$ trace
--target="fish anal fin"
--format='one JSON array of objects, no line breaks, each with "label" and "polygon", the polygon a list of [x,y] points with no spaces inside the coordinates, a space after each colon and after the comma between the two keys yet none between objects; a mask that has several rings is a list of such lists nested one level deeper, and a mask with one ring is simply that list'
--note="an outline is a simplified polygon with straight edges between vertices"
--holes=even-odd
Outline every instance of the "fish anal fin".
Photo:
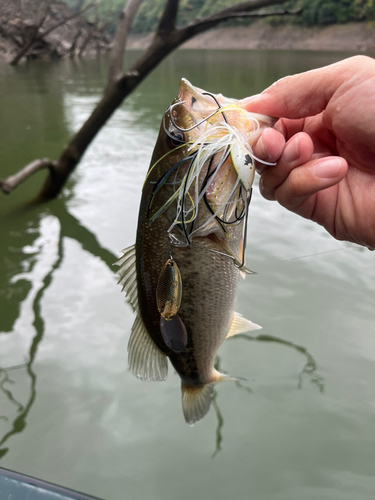
[{"label": "fish anal fin", "polygon": [[122,291],[124,290],[128,300],[135,312],[138,308],[138,303],[137,286],[136,282],[137,278],[136,271],[136,255],[135,244],[122,251],[123,255],[113,264],[119,266],[119,268],[116,273],[119,277],[118,285],[119,284],[123,285]]},{"label": "fish anal fin", "polygon": [[181,385],[182,397],[182,404],[183,412],[186,422],[191,425],[200,420],[207,414],[210,409],[215,382],[202,385],[203,386],[189,386]]},{"label": "fish anal fin", "polygon": [[167,379],[168,367],[167,356],[159,348],[149,334],[139,313],[138,313],[134,322],[128,346],[128,356],[129,368],[136,377],[142,380],[153,381],[161,381]]},{"label": "fish anal fin", "polygon": [[231,324],[226,338],[228,338],[238,334],[263,328],[256,324],[245,318],[240,314],[234,311],[232,318]]}]

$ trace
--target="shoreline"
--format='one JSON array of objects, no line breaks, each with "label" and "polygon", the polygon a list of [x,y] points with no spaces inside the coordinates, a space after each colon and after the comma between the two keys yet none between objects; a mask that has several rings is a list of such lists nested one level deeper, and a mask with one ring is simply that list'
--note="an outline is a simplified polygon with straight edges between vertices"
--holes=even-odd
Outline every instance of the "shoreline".
[{"label": "shoreline", "polygon": [[[182,45],[181,49],[215,49],[219,50],[232,49],[240,49],[257,50],[261,49],[278,50],[342,51],[365,52],[375,52],[375,24],[368,22],[339,25],[333,25],[325,27],[306,27],[290,25],[273,26],[258,20],[250,26],[235,26],[218,28],[199,35]],[[145,49],[151,42],[153,34],[146,35],[129,35],[128,49]]]}]

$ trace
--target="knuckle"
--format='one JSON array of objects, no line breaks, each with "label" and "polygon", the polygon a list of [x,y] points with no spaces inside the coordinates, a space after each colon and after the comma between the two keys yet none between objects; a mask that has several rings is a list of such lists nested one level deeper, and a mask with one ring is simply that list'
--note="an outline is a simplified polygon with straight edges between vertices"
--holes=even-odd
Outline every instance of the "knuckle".
[{"label": "knuckle", "polygon": [[264,182],[264,175],[262,175],[259,182],[259,188],[260,192],[265,199],[270,200],[275,200],[275,189],[272,187],[267,187]]}]

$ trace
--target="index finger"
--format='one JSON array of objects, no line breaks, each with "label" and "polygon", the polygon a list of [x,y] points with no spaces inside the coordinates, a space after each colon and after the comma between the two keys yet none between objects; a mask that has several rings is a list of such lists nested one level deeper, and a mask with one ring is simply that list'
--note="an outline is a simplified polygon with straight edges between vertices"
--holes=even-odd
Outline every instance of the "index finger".
[{"label": "index finger", "polygon": [[324,110],[336,90],[362,67],[372,59],[365,56],[356,56],[328,66],[299,74],[282,78],[254,98],[244,99],[239,103],[248,111],[264,114],[271,116],[295,119],[316,115]]}]

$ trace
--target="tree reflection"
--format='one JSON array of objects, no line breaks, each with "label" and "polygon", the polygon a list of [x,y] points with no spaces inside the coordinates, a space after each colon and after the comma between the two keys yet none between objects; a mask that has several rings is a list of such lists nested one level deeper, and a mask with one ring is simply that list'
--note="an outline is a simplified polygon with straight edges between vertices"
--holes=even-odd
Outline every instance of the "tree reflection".
[{"label": "tree reflection", "polygon": [[[23,431],[27,424],[26,419],[35,400],[36,396],[36,385],[37,377],[33,370],[33,366],[36,356],[38,347],[43,338],[45,330],[45,324],[41,312],[41,301],[45,292],[51,283],[53,274],[60,266],[63,260],[63,249],[61,233],[57,245],[57,258],[49,271],[45,276],[39,289],[35,295],[32,306],[34,317],[33,326],[35,330],[35,335],[32,340],[29,350],[27,363],[5,368],[0,368],[0,377],[1,375],[0,389],[7,401],[17,408],[17,417],[12,421],[11,428],[0,440],[0,459],[8,452],[9,448],[1,448],[10,437]],[[15,398],[10,390],[5,388],[4,385],[13,383],[13,381],[9,376],[9,372],[14,371],[25,370],[26,375],[30,382],[29,395],[26,403],[23,405]],[[10,419],[4,415],[2,419],[6,421]]]},{"label": "tree reflection", "polygon": [[322,393],[324,392],[324,381],[322,376],[317,373],[317,364],[314,358],[305,347],[299,345],[287,340],[274,336],[261,334],[257,336],[253,336],[246,334],[239,334],[230,338],[236,339],[244,339],[248,341],[269,342],[276,343],[293,349],[304,356],[306,360],[305,364],[298,375],[298,388],[302,388],[303,377],[306,375],[310,378],[311,383]]},{"label": "tree reflection", "polygon": [[[0,368],[0,398],[5,399],[11,407],[15,408],[17,415],[11,422],[11,428],[0,440],[0,458],[7,454],[8,448],[2,446],[8,441],[10,437],[23,431],[27,424],[27,418],[37,394],[36,388],[37,378],[33,368],[39,344],[42,340],[45,332],[45,325],[41,310],[42,299],[52,280],[54,272],[60,267],[63,261],[63,238],[75,239],[85,251],[89,252],[92,256],[99,257],[112,273],[113,269],[113,262],[117,259],[116,255],[101,246],[94,234],[85,227],[73,216],[67,211],[64,201],[56,200],[49,204],[49,212],[59,223],[59,233],[57,237],[57,256],[51,266],[49,271],[44,277],[39,286],[32,301],[32,308],[34,317],[33,324],[35,331],[28,353],[28,362],[6,368]],[[272,342],[293,349],[305,358],[305,364],[297,377],[298,381],[297,386],[301,388],[304,377],[309,377],[311,382],[320,392],[324,392],[324,384],[323,379],[317,372],[317,364],[314,358],[305,347],[281,338],[269,335],[261,335],[253,336],[246,334],[238,334],[230,339],[244,340],[252,342]],[[11,389],[5,387],[14,384],[10,373],[22,373],[23,370],[29,381],[29,389],[26,403],[22,404]],[[213,458],[222,450],[223,430],[225,421],[218,402],[218,394],[216,389],[213,394],[213,400],[212,405],[215,412],[217,421],[215,435],[215,448]],[[252,394],[252,389],[239,381],[235,381],[237,388]],[[216,370],[223,371],[220,367],[221,358],[217,356],[215,366]],[[29,290],[28,294],[24,301],[35,291],[35,283]],[[0,420],[10,422],[10,418],[5,415],[0,414]]]},{"label": "tree reflection", "polygon": [[[245,334],[238,334],[228,339],[241,339],[253,342],[270,342],[279,344],[292,349],[303,355],[307,359],[302,369],[297,376],[297,387],[301,389],[304,375],[308,376],[310,378],[310,382],[318,389],[320,393],[324,393],[324,380],[322,376],[317,373],[318,366],[314,358],[308,350],[304,347],[287,340],[275,336],[260,334],[262,335],[253,336],[243,333]],[[210,458],[214,458],[222,449],[224,418],[217,401],[218,395],[216,389],[213,394],[213,400],[212,405],[215,411],[217,420],[215,450]],[[235,385],[240,389],[250,393],[255,392],[250,388],[239,381],[235,381]],[[220,368],[221,360],[220,356],[217,354],[215,362],[215,368],[219,371],[226,373],[223,369]]]},{"label": "tree reflection", "polygon": [[[113,273],[113,262],[119,257],[100,246],[96,237],[66,210],[64,202],[60,200],[48,204],[49,211],[59,222],[60,228],[57,240],[57,256],[49,271],[41,281],[41,285],[33,298],[32,307],[34,319],[32,324],[35,330],[35,334],[32,340],[27,356],[28,362],[6,368],[0,367],[0,400],[5,399],[11,408],[15,408],[17,414],[15,418],[5,415],[0,411],[0,420],[11,424],[11,428],[0,439],[0,459],[10,450],[3,446],[12,436],[23,431],[27,424],[27,417],[36,398],[36,386],[37,378],[33,369],[38,347],[44,336],[45,330],[45,325],[41,310],[42,299],[52,280],[54,272],[60,267],[63,261],[63,241],[65,237],[73,239],[80,243],[83,249],[92,255],[100,258]],[[21,373],[25,371],[21,381],[25,384],[25,379],[29,379],[29,386],[27,400],[23,405],[14,395],[14,391],[6,387],[15,384],[9,373]],[[17,303],[17,311],[21,311],[21,304],[27,300],[34,287],[27,281],[27,292],[21,301]],[[11,325],[7,325],[6,331],[13,331],[18,315],[12,314]],[[37,208],[36,216],[40,218],[46,215],[43,208]],[[33,255],[33,260],[37,261],[43,251]],[[30,270],[36,267],[34,262]],[[20,241],[22,247],[25,240]],[[28,245],[32,244],[29,238]]]}]

